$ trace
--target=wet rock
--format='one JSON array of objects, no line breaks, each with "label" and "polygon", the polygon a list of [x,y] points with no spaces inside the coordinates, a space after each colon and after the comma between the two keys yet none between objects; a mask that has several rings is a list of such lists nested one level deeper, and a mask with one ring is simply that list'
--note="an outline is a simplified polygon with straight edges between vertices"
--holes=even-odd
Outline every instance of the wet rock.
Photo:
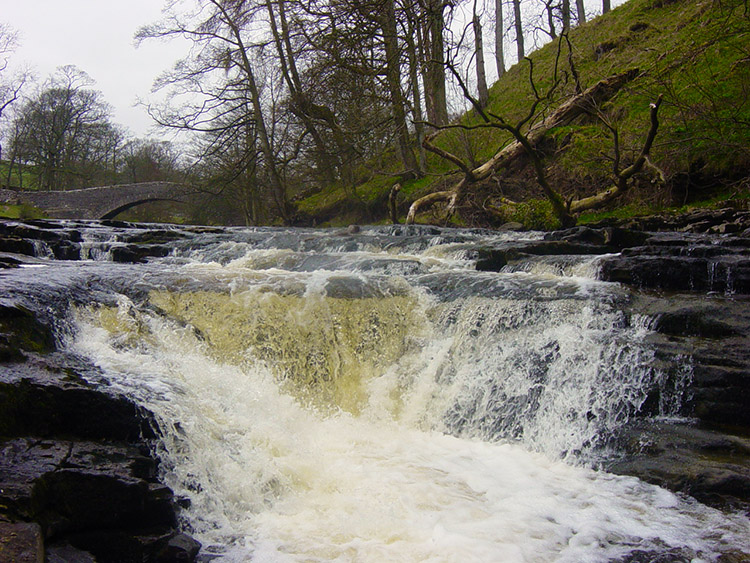
[{"label": "wet rock", "polygon": [[120,263],[140,263],[145,262],[148,257],[163,257],[169,255],[171,251],[169,247],[161,245],[141,244],[132,244],[134,245],[120,246],[113,247],[111,251],[112,261]]},{"label": "wet rock", "polygon": [[[746,297],[734,296],[704,296],[699,302],[691,292],[663,297],[648,295],[639,295],[633,304],[634,314],[646,316],[648,327],[656,332],[649,336],[648,343],[655,351],[656,357],[654,368],[662,371],[667,379],[660,390],[655,390],[644,409],[650,414],[677,415],[694,418],[705,424],[750,431],[750,322],[750,307]],[[679,411],[663,412],[663,405],[670,402],[681,404]],[[669,388],[676,395],[672,398],[663,396]]]},{"label": "wet rock", "polygon": [[617,437],[618,445],[628,455],[607,465],[606,470],[616,473],[635,476],[645,481],[679,492],[691,495],[700,501],[719,508],[750,512],[750,439],[706,429],[691,423],[677,424],[651,420],[640,420],[622,428]]},{"label": "wet rock", "polygon": [[161,550],[157,553],[155,561],[158,563],[166,563],[186,561],[193,561],[198,554],[202,544],[186,534],[178,534],[171,538]]},{"label": "wet rock", "polygon": [[[507,243],[502,243],[493,248],[480,249],[477,253],[476,269],[480,271],[499,271],[505,266],[514,262],[527,259],[531,256],[586,255],[591,256],[615,251],[616,249],[599,244],[575,239],[569,240],[561,240],[523,241]],[[595,240],[604,241],[604,233]]]},{"label": "wet rock", "polygon": [[18,254],[29,256],[35,256],[35,249],[34,244],[30,241],[22,238],[11,236],[0,236],[0,251],[9,253]]},{"label": "wet rock", "polygon": [[[76,370],[88,369],[89,374],[97,374],[95,367],[82,365],[80,360],[52,352],[44,355],[26,353],[23,362],[0,365],[0,521],[35,523],[52,546],[47,554],[48,561],[91,562],[193,561],[198,549],[177,531],[176,502],[170,489],[157,481],[157,463],[149,452],[147,440],[154,437],[150,414],[124,398],[101,387],[82,378]],[[20,336],[11,334],[9,338],[18,340]]]},{"label": "wet rock", "polygon": [[35,313],[22,306],[8,303],[0,303],[0,362],[22,358],[22,352],[37,352],[41,353],[51,351],[54,347],[54,338],[48,326],[39,321]]},{"label": "wet rock", "polygon": [[63,435],[72,435],[92,439],[105,439],[131,441],[154,436],[147,413],[125,398],[94,388],[65,369],[56,370],[56,364],[38,360],[32,363],[17,364],[0,368],[0,436],[21,436],[30,435],[44,437]]},{"label": "wet rock", "polygon": [[64,543],[48,546],[45,552],[47,563],[96,563],[96,560],[91,553],[75,548],[67,542]]},{"label": "wet rock", "polygon": [[750,241],[741,237],[725,240],[708,238],[682,237],[670,235],[649,237],[645,245],[624,249],[620,255],[603,258],[600,273],[600,279],[644,288],[668,290],[688,290],[698,292],[717,292],[735,294],[750,294]]},{"label": "wet rock", "polygon": [[0,522],[0,560],[12,563],[44,563],[44,551],[41,530],[37,524],[31,523],[12,523]]},{"label": "wet rock", "polygon": [[691,233],[701,233],[718,232],[722,225],[737,225],[737,227],[729,227],[729,230],[739,229],[737,233],[750,228],[750,211],[727,207],[719,210],[701,209],[678,215],[654,215],[625,219],[608,219],[589,226],[597,228],[610,227],[620,227],[639,231],[660,232],[677,231]]}]

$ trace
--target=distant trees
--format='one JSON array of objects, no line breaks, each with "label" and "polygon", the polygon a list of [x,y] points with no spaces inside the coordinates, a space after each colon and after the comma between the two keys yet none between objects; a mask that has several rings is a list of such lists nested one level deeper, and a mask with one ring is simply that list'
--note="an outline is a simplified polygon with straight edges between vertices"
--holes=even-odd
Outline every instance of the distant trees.
[{"label": "distant trees", "polygon": [[41,188],[51,190],[78,187],[88,184],[97,172],[115,171],[115,156],[123,136],[109,121],[110,109],[98,92],[89,88],[93,84],[87,75],[71,65],[60,69],[44,86],[38,93],[24,103],[15,119],[10,142],[12,149],[11,162],[17,165],[33,165]]},{"label": "distant trees", "polygon": [[[124,129],[111,121],[111,109],[99,92],[93,89],[93,82],[87,74],[73,65],[60,68],[32,93],[22,97],[21,92],[27,86],[26,73],[21,75],[24,80],[11,82],[16,102],[7,115],[2,132],[7,141],[6,149],[2,155],[6,170],[2,181],[8,186],[47,190],[63,190],[113,184],[163,180],[173,180],[182,175],[178,157],[170,142],[131,138]],[[24,184],[24,178],[32,178],[31,183]]]}]

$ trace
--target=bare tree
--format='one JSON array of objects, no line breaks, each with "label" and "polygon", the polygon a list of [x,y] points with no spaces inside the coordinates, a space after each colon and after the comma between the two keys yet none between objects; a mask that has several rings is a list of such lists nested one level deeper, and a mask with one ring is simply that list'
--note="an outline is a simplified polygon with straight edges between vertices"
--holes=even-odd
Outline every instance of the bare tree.
[{"label": "bare tree", "polygon": [[386,77],[393,113],[400,156],[407,176],[419,175],[419,168],[410,144],[408,126],[406,120],[406,106],[401,87],[401,75],[400,66],[401,54],[399,46],[397,28],[395,4],[393,0],[384,0],[380,21],[386,61]]},{"label": "bare tree", "polygon": [[[167,18],[158,24],[141,28],[136,35],[138,41],[154,38],[181,36],[193,42],[192,56],[178,63],[172,72],[164,75],[156,87],[171,88],[173,95],[184,91],[198,97],[197,102],[179,107],[150,108],[152,116],[163,126],[190,131],[211,132],[217,127],[242,130],[248,121],[252,121],[267,171],[271,197],[276,212],[283,222],[289,222],[289,211],[285,183],[282,177],[271,133],[267,120],[253,53],[260,45],[253,42],[247,30],[255,21],[262,6],[243,0],[202,0],[194,12],[189,11],[180,1],[168,2]],[[228,115],[234,116],[234,120],[223,120]]]},{"label": "bare tree", "polygon": [[[432,139],[428,138],[425,143],[427,149],[457,166],[463,176],[452,189],[427,195],[415,201],[410,208],[406,223],[414,222],[419,211],[440,202],[448,202],[448,212],[452,213],[475,184],[485,180],[500,169],[505,168],[522,156],[527,157],[534,169],[537,181],[551,205],[562,226],[571,226],[575,224],[575,215],[585,210],[599,207],[619,197],[630,188],[632,178],[650,164],[649,155],[659,127],[658,116],[661,97],[651,106],[649,132],[638,156],[628,167],[623,167],[617,130],[606,120],[598,109],[627,83],[639,74],[636,69],[604,79],[584,91],[570,97],[540,120],[534,122],[547,112],[549,102],[560,84],[560,79],[555,80],[546,93],[542,94],[538,91],[534,81],[532,61],[527,58],[529,65],[529,83],[535,98],[522,118],[514,123],[501,116],[484,110],[460,80],[460,75],[454,71],[454,76],[458,79],[464,95],[471,103],[484,122],[474,125],[455,124],[443,128],[459,128],[467,131],[484,128],[496,128],[510,133],[514,141],[500,150],[491,158],[479,166],[472,166],[459,157],[432,143]],[[612,171],[612,186],[592,196],[578,199],[566,199],[551,184],[547,176],[544,158],[537,148],[548,130],[567,124],[583,114],[593,115],[602,121],[612,134],[615,154]],[[509,207],[516,206],[515,202],[501,198],[502,205]],[[562,44],[560,40],[557,47],[559,54]]]},{"label": "bare tree", "polygon": [[103,100],[100,93],[91,89],[93,82],[87,74],[72,66],[60,67],[39,93],[30,99],[23,107],[16,118],[19,123],[14,129],[17,134],[11,140],[15,158],[34,164],[41,189],[53,190],[66,189],[90,185],[94,172],[104,166],[115,136],[113,125],[109,122],[110,108]]},{"label": "bare tree", "polygon": [[448,122],[445,64],[445,44],[443,35],[446,25],[444,11],[449,4],[443,0],[424,0],[424,24],[422,30],[422,40],[426,70],[424,76],[425,94],[428,120],[435,124],[441,125]]}]

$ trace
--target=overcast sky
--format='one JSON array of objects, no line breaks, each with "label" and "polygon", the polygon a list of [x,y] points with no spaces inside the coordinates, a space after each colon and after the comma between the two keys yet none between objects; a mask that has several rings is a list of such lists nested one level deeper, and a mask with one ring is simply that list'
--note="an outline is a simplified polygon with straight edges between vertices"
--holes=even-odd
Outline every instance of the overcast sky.
[{"label": "overcast sky", "polygon": [[96,81],[95,89],[102,91],[104,100],[115,107],[113,121],[124,126],[137,136],[147,136],[152,122],[143,107],[133,107],[137,98],[147,98],[154,79],[186,53],[186,46],[177,42],[149,41],[136,48],[132,38],[139,27],[156,21],[160,18],[163,0],[0,0],[0,21],[7,23],[20,33],[20,46],[13,55],[12,63],[18,64],[25,63],[32,67],[41,83],[59,66],[73,64],[88,74]]}]

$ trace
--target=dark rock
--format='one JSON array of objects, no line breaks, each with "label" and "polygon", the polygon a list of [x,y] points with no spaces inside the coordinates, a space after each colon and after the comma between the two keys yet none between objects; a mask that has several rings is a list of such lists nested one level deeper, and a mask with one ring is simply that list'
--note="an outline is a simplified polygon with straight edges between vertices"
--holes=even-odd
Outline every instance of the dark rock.
[{"label": "dark rock", "polygon": [[[0,446],[0,513],[11,520],[30,520],[40,523],[45,536],[61,544],[57,551],[67,551],[65,544],[94,555],[98,561],[119,561],[170,560],[154,556],[165,553],[184,554],[180,560],[192,561],[198,549],[186,537],[173,531],[176,525],[175,505],[171,490],[143,474],[143,455],[138,447],[128,444],[108,442],[45,440],[21,438],[3,442]],[[81,561],[88,561],[83,554]]]},{"label": "dark rock", "polygon": [[620,430],[617,436],[618,444],[628,455],[607,465],[606,469],[614,473],[631,475],[674,491],[688,494],[705,503],[719,508],[750,511],[750,440],[702,428],[693,424],[674,424],[649,420],[641,420],[632,423]]},{"label": "dark rock", "polygon": [[[745,297],[703,296],[699,302],[693,294],[674,294],[667,297],[640,295],[633,304],[634,312],[646,316],[648,327],[658,332],[649,335],[648,344],[655,350],[656,360],[653,367],[665,374],[665,382],[660,389],[655,389],[646,406],[649,414],[678,415],[695,418],[706,424],[750,430],[750,395],[747,391],[750,384],[750,308]],[[660,406],[671,401],[681,405],[679,412],[660,412]],[[678,395],[674,401],[663,395],[670,390]]]},{"label": "dark rock", "polygon": [[661,232],[678,231],[696,233],[705,233],[724,224],[737,224],[742,232],[750,227],[750,213],[741,209],[735,209],[731,207],[717,210],[701,209],[679,215],[655,215],[625,219],[608,219],[588,226],[597,228],[606,227],[620,227],[642,231]]},{"label": "dark rock", "polygon": [[686,548],[666,548],[662,551],[650,550],[636,550],[621,558],[613,561],[610,563],[689,563],[694,560],[697,554],[693,551]]},{"label": "dark rock", "polygon": [[649,233],[616,227],[604,228],[605,237],[604,244],[619,250],[626,248],[643,245],[651,236]]},{"label": "dark rock", "polygon": [[30,256],[35,256],[35,249],[34,244],[30,241],[22,238],[10,236],[0,236],[0,251],[5,252]]},{"label": "dark rock", "polygon": [[649,245],[624,249],[620,255],[607,257],[601,262],[600,279],[646,288],[673,290],[687,290],[699,292],[718,292],[736,294],[750,294],[750,255],[744,245],[744,241],[737,241],[733,244],[715,244],[713,240],[688,238],[682,239],[672,236],[664,238],[653,237],[647,241]]},{"label": "dark rock", "polygon": [[601,246],[605,244],[605,231],[584,226],[579,226],[562,231],[557,231],[545,236],[545,240],[563,240],[571,242],[590,244]]},{"label": "dark rock", "polygon": [[96,563],[96,560],[91,553],[75,548],[67,542],[47,547],[46,552],[46,559],[47,563]]},{"label": "dark rock", "polygon": [[56,260],[80,260],[81,257],[80,252],[80,245],[69,240],[62,240],[51,245],[51,249]]},{"label": "dark rock", "polygon": [[112,248],[111,252],[112,260],[119,263],[141,263],[150,257],[163,257],[169,255],[171,251],[169,247],[160,245],[139,245],[116,246]]},{"label": "dark rock", "polygon": [[166,563],[186,561],[193,561],[200,551],[201,544],[193,538],[185,534],[177,534],[169,540],[165,546],[157,553],[155,561],[159,563]]},{"label": "dark rock", "polygon": [[0,368],[0,436],[19,436],[32,435],[42,437],[72,435],[90,439],[105,439],[131,441],[153,436],[149,415],[126,398],[93,388],[81,380],[63,372],[55,372],[54,367],[42,363],[33,365],[14,365]]},{"label": "dark rock", "polygon": [[44,353],[54,349],[54,338],[48,326],[40,322],[35,314],[24,306],[0,303],[0,361],[19,358],[21,351]]},{"label": "dark rock", "polygon": [[[477,254],[476,269],[480,271],[499,271],[506,265],[516,261],[526,259],[530,256],[596,255],[616,251],[610,247],[578,240],[578,233],[585,232],[580,230],[571,235],[565,234],[569,231],[557,232],[547,240],[535,241],[522,241],[511,243],[503,243],[494,248],[480,249]],[[591,234],[583,235],[583,238],[595,238],[604,242],[605,235],[600,232],[595,235]],[[560,239],[565,236],[570,236],[571,240]]]},{"label": "dark rock", "polygon": [[739,328],[734,327],[720,318],[721,312],[704,304],[698,304],[656,314],[650,328],[661,333],[676,336],[699,336],[709,338],[721,338],[739,334]]},{"label": "dark rock", "polygon": [[159,229],[146,229],[148,230],[137,231],[133,233],[130,232],[125,235],[126,242],[133,244],[147,244],[151,245],[158,244],[163,244],[186,237],[185,234],[175,230]]},{"label": "dark rock", "polygon": [[10,563],[43,563],[45,554],[43,545],[41,529],[36,523],[12,523],[0,522],[0,560]]}]

